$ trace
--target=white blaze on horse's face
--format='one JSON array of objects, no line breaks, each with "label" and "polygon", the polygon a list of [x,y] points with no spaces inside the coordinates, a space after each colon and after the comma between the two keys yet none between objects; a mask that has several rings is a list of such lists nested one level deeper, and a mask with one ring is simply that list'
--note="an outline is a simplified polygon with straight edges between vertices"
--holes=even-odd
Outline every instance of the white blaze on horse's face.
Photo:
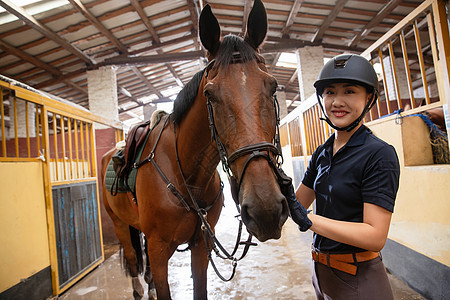
[{"label": "white blaze on horse's face", "polygon": [[242,71],[241,76],[241,80],[244,85],[246,84],[246,81],[247,77],[244,71]]}]

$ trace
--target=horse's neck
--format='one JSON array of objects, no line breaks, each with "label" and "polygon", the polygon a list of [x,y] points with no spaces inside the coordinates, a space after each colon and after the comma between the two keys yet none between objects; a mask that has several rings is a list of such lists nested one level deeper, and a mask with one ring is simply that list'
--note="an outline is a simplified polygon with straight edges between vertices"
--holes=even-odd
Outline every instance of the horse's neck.
[{"label": "horse's neck", "polygon": [[[209,125],[207,108],[205,99],[202,92],[199,92],[194,104],[180,125],[177,136],[178,146],[178,152],[182,169],[187,180],[190,185],[199,185],[206,184],[212,179],[219,161],[219,154],[216,146],[211,140],[211,135]],[[199,91],[203,91],[203,84],[200,85]]]}]

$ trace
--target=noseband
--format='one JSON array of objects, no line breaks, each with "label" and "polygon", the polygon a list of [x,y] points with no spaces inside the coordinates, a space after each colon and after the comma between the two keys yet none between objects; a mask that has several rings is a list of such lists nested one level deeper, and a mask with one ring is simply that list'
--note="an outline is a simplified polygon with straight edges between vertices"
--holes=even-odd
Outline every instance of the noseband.
[{"label": "noseband", "polygon": [[[238,198],[240,189],[247,167],[253,159],[262,157],[267,160],[277,178],[279,184],[291,183],[291,179],[285,175],[280,171],[283,160],[281,148],[279,129],[279,124],[280,120],[279,115],[279,104],[276,95],[273,95],[276,121],[276,129],[273,143],[265,142],[261,142],[240,147],[228,156],[226,149],[221,140],[215,125],[213,108],[209,99],[207,100],[207,104],[212,140],[214,140],[218,148],[223,170],[227,173],[229,180],[233,198],[238,206],[239,202]],[[231,173],[230,167],[237,159],[248,155],[238,182],[235,176]],[[230,63],[243,63],[242,59],[239,54],[234,53]],[[212,67],[215,61],[213,59],[207,66],[205,72],[205,78],[207,78],[209,71]]]}]

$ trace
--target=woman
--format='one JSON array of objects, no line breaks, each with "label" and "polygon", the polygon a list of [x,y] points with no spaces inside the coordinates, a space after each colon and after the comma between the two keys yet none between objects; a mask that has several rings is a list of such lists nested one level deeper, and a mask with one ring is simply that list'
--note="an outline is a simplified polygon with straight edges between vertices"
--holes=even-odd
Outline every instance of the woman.
[{"label": "woman", "polygon": [[[335,129],[334,134],[314,152],[302,182],[294,195],[292,186],[283,187],[289,205],[291,216],[303,232],[310,228],[314,233],[313,250],[314,269],[313,274],[313,284],[315,288],[317,299],[393,299],[392,291],[379,252],[385,246],[397,191],[399,178],[399,165],[397,156],[394,148],[375,136],[361,121],[377,100],[378,84],[377,76],[371,64],[364,58],[358,55],[339,55],[327,62],[321,72],[318,79],[314,84],[319,102],[328,124]],[[308,214],[304,208],[311,205],[316,198],[316,207],[315,214]]]}]

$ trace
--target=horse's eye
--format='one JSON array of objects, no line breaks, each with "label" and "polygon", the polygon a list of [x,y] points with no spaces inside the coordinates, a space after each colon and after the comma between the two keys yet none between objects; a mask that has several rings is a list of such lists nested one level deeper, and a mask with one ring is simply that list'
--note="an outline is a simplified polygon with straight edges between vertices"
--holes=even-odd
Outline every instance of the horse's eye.
[{"label": "horse's eye", "polygon": [[206,89],[205,88],[204,93],[205,96],[209,101],[213,102],[215,98],[212,92],[210,91],[212,90]]},{"label": "horse's eye", "polygon": [[272,97],[276,92],[277,90],[277,86],[276,86],[272,88],[271,93]]},{"label": "horse's eye", "polygon": [[206,84],[203,92],[205,97],[212,102],[214,102],[216,98],[215,95],[217,91],[216,90],[216,85],[210,82]]},{"label": "horse's eye", "polygon": [[270,90],[270,95],[273,96],[277,90],[278,84],[275,78],[273,77],[268,77],[266,80],[266,85]]}]

